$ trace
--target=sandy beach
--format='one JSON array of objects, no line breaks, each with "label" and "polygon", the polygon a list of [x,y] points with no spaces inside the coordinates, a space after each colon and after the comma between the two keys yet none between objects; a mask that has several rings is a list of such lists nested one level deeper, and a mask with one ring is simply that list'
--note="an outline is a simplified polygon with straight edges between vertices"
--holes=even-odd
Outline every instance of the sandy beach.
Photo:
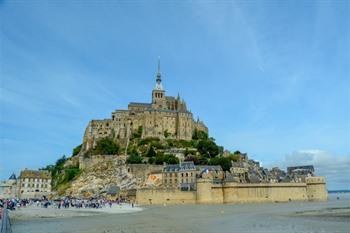
[{"label": "sandy beach", "polygon": [[[35,212],[30,209],[24,211],[32,212],[25,218],[13,215],[13,233],[20,233],[162,233],[166,232],[175,233],[198,233],[221,232],[230,233],[234,232],[241,233],[249,232],[256,233],[260,232],[285,233],[348,233],[350,228],[350,195],[341,195],[338,201],[335,195],[330,195],[329,202],[301,202],[258,204],[224,205],[202,205],[144,206],[132,212],[127,206],[124,212],[116,210],[94,212],[81,210],[63,210],[63,216],[55,217],[56,210],[44,210],[45,213],[53,213],[50,217],[41,215],[35,216]],[[36,213],[43,213],[41,209]]]},{"label": "sandy beach", "polygon": [[128,204],[123,204],[119,205],[115,204],[111,207],[113,208],[108,207],[98,208],[100,209],[88,208],[70,208],[66,209],[62,208],[60,209],[53,207],[44,208],[35,206],[36,205],[17,209],[16,211],[10,211],[10,217],[12,221],[23,220],[37,219],[44,218],[66,218],[88,216],[92,216],[108,214],[115,214],[130,213],[137,212],[143,209],[139,207],[133,207]]}]

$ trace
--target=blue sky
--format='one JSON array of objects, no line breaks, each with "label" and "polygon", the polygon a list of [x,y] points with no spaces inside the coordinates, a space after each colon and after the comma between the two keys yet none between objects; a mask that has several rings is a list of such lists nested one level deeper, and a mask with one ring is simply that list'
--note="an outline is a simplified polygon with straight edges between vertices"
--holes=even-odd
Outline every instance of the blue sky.
[{"label": "blue sky", "polygon": [[350,188],[350,149],[350,1],[132,1],[0,1],[0,179],[5,179],[13,172],[17,173],[24,168],[38,168],[54,162],[63,154],[70,155],[72,148],[81,143],[84,130],[89,120],[108,118],[114,109],[126,108],[129,101],[149,102],[155,82],[157,57],[161,57],[163,83],[168,95],[175,95],[179,92],[195,116],[205,121],[213,137],[227,149],[248,152],[251,158],[261,161],[264,166],[283,166],[314,162],[318,174],[328,176],[328,188]]}]

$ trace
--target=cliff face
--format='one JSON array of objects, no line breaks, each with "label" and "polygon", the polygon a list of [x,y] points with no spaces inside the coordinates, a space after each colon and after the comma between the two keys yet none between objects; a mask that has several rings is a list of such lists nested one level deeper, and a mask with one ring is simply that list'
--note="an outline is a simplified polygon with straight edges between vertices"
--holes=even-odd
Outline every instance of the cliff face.
[{"label": "cliff face", "polygon": [[84,164],[81,175],[70,183],[70,185],[61,196],[68,196],[89,198],[99,196],[105,196],[110,188],[111,186],[118,186],[122,194],[130,190],[146,186],[146,182],[150,174],[161,172],[162,166],[141,164],[135,165],[129,165],[122,162],[119,157],[113,156],[106,157],[104,156],[96,156],[93,163],[89,160],[85,164],[84,160],[79,162]]}]

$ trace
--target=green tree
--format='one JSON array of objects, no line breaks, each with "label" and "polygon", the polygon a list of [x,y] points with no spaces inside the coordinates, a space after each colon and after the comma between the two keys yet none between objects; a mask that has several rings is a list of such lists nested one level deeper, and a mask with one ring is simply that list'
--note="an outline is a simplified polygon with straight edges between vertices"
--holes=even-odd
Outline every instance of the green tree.
[{"label": "green tree", "polygon": [[148,145],[155,142],[159,142],[160,140],[159,138],[153,137],[149,137],[142,139],[138,142],[138,146],[140,146],[148,144]]},{"label": "green tree", "polygon": [[74,156],[78,155],[81,150],[82,146],[82,144],[79,145],[73,149],[72,156]]},{"label": "green tree", "polygon": [[130,146],[128,149],[127,154],[130,155],[139,155],[139,153],[136,148],[135,146]]},{"label": "green tree", "polygon": [[150,164],[154,164],[155,162],[155,157],[150,157],[148,160],[149,165]]},{"label": "green tree", "polygon": [[131,164],[142,164],[143,162],[143,160],[141,156],[137,155],[131,155],[127,158],[126,163]]},{"label": "green tree", "polygon": [[132,137],[133,138],[141,138],[142,137],[143,127],[141,126],[139,126],[137,130],[138,131],[133,132]]},{"label": "green tree", "polygon": [[63,181],[64,183],[68,182],[72,180],[80,174],[81,170],[77,167],[70,167],[72,168],[68,168],[64,170],[64,177]]},{"label": "green tree", "polygon": [[206,132],[196,129],[193,132],[192,139],[195,140],[207,140],[208,138],[208,134]]},{"label": "green tree", "polygon": [[98,155],[109,155],[118,154],[120,148],[118,144],[113,141],[112,139],[108,138],[101,138],[97,143],[94,149],[93,150],[93,154]]},{"label": "green tree", "polygon": [[154,160],[155,164],[162,165],[164,162],[168,164],[177,164],[179,163],[179,159],[176,156],[169,154],[164,155],[163,153],[158,153]]},{"label": "green tree", "polygon": [[208,158],[214,157],[219,154],[219,148],[216,144],[216,143],[211,140],[200,140],[197,146],[197,149],[200,154],[205,157],[210,157]]},{"label": "green tree", "polygon": [[170,134],[167,129],[166,131],[165,129],[164,133],[164,137],[167,138],[171,135]]},{"label": "green tree", "polygon": [[64,164],[65,163],[67,159],[65,155],[64,154],[61,158],[56,161],[55,167],[56,169],[59,168],[63,168]]},{"label": "green tree", "polygon": [[179,162],[179,160],[176,156],[172,155],[164,155],[164,162],[166,162],[168,164],[178,164]]},{"label": "green tree", "polygon": [[148,157],[152,157],[156,156],[157,153],[156,152],[153,147],[154,146],[150,146],[147,152],[146,156]]},{"label": "green tree", "polygon": [[240,154],[231,154],[227,157],[232,161],[237,162],[240,158]]},{"label": "green tree", "polygon": [[209,160],[209,164],[212,165],[220,165],[224,171],[229,171],[232,166],[231,161],[229,158],[223,157],[214,157],[216,158],[212,158]]}]

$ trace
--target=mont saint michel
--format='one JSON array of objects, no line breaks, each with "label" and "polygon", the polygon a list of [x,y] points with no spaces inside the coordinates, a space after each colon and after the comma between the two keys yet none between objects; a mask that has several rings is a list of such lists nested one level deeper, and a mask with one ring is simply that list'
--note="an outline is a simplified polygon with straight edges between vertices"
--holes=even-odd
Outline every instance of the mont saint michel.
[{"label": "mont saint michel", "polygon": [[136,0],[130,1],[0,0],[0,233],[247,233],[348,233],[350,228],[350,139],[350,91],[350,56],[350,2],[342,0],[285,1],[255,0],[205,1],[201,0],[187,1]]},{"label": "mont saint michel", "polygon": [[316,176],[316,172],[312,165],[288,167],[287,172],[275,167],[269,170],[261,166],[259,162],[249,158],[247,154],[239,151],[231,152],[223,147],[216,144],[215,139],[208,134],[208,129],[202,121],[194,119],[192,114],[187,108],[185,101],[178,97],[166,96],[158,60],[158,68],[155,77],[155,86],[152,91],[152,103],[129,103],[128,110],[117,110],[113,112],[111,119],[90,121],[85,131],[82,144],[73,149],[73,155],[69,158],[63,157],[53,165],[48,166],[42,171],[34,171],[26,170],[22,171],[17,183],[15,175],[11,176],[11,184],[9,188],[9,197],[13,194],[23,198],[39,198],[44,195],[54,199],[68,196],[81,199],[94,198],[121,199],[144,205],[159,204],[215,204],[261,202],[314,201],[327,201],[327,194],[325,178]]},{"label": "mont saint michel", "polygon": [[122,141],[128,141],[133,132],[141,131],[141,138],[154,137],[161,139],[191,140],[194,131],[197,130],[208,133],[208,130],[204,123],[198,119],[194,121],[193,114],[187,109],[186,102],[182,99],[178,93],[177,97],[170,96],[166,96],[166,92],[163,87],[160,69],[160,61],[158,61],[158,71],[156,77],[156,83],[154,88],[152,91],[152,99],[151,103],[129,103],[128,110],[117,110],[112,113],[111,119],[99,120],[92,120],[89,124],[85,132],[82,147],[82,151],[85,151],[95,146],[98,139],[105,137],[110,137],[118,139]]}]

